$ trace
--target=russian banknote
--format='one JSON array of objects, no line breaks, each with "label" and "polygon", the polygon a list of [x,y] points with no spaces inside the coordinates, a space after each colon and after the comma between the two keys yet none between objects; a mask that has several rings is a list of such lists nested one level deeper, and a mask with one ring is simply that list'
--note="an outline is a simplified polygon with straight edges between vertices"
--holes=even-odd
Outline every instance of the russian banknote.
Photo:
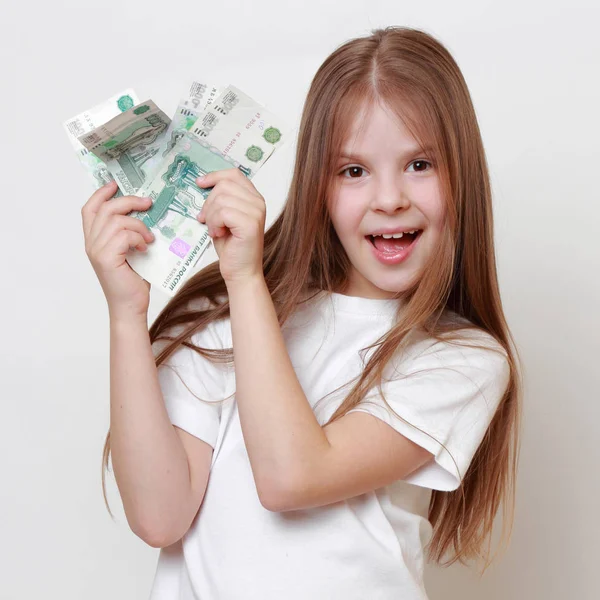
[{"label": "russian banknote", "polygon": [[208,84],[203,82],[193,81],[180,101],[179,105],[191,110],[198,112],[204,110],[208,105],[212,104],[222,91],[221,87]]},{"label": "russian banknote", "polygon": [[290,130],[284,122],[270,111],[233,85],[229,85],[197,119],[191,130],[194,135],[209,142],[210,146],[233,161],[236,166],[242,166],[253,175],[285,140]]},{"label": "russian banknote", "polygon": [[220,94],[220,88],[202,82],[192,81],[185,94],[180,100],[174,115],[165,133],[161,138],[161,142],[157,152],[144,163],[144,170],[151,178],[160,164],[186,131],[191,129],[198,117],[214,100]]},{"label": "russian banknote", "polygon": [[171,150],[150,183],[139,188],[138,195],[151,197],[152,205],[148,211],[137,215],[155,235],[155,240],[144,254],[133,250],[126,256],[130,266],[145,279],[168,294],[174,295],[189,276],[191,271],[211,242],[207,227],[195,218],[212,188],[199,188],[194,182],[198,176],[212,171],[237,167],[250,179],[289,135],[290,129],[283,121],[237,88],[229,85],[198,117],[191,131],[186,131]]},{"label": "russian banknote", "polygon": [[[80,162],[93,181],[95,190],[114,179],[107,167],[106,163],[82,145],[78,138],[89,133],[99,126],[133,107],[139,103],[139,98],[133,89],[126,89],[108,99],[104,102],[65,121],[63,126]],[[122,195],[121,189],[117,191],[115,197]]]},{"label": "russian banknote", "polygon": [[145,181],[149,173],[144,166],[147,161],[158,153],[171,120],[151,99],[134,106],[78,138],[82,145],[104,162],[124,194],[129,195],[135,194]]},{"label": "russian banknote", "polygon": [[212,188],[199,188],[194,181],[201,174],[237,166],[250,179],[289,135],[290,129],[275,115],[235,87],[230,85],[223,89],[194,81],[179,103],[174,118],[170,119],[150,100],[132,105],[123,112],[101,123],[99,118],[75,139],[90,157],[104,165],[108,177],[116,179],[122,193],[151,197],[153,206],[142,212],[132,211],[128,215],[142,220],[155,235],[155,240],[144,254],[131,248],[126,257],[129,264],[139,275],[169,295],[174,295],[185,281],[211,242],[206,225],[198,222],[196,217]]},{"label": "russian banknote", "polygon": [[[155,235],[155,239],[144,253],[131,249],[126,258],[131,267],[146,280],[169,295],[174,295],[188,277],[190,272],[212,241],[208,233],[208,227],[196,218],[212,188],[199,188],[195,182],[196,178],[207,173],[233,167],[233,162],[210,148],[207,142],[185,132],[161,164],[153,179],[139,190],[137,195],[151,197],[152,204],[149,210],[136,214]],[[240,167],[247,177],[247,172]]]}]

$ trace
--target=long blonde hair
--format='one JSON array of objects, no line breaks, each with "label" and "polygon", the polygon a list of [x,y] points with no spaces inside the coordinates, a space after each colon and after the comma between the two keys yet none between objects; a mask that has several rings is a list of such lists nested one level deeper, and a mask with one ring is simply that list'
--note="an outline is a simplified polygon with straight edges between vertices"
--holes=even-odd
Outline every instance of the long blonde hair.
[{"label": "long blonde hair", "polygon": [[[345,292],[351,265],[328,216],[327,200],[333,189],[337,158],[357,110],[366,101],[381,100],[399,116],[422,146],[431,147],[446,201],[446,224],[437,250],[416,285],[397,296],[406,300],[393,328],[370,349],[377,347],[356,383],[327,423],[334,422],[358,404],[374,385],[380,386],[385,365],[398,351],[408,346],[411,332],[422,327],[433,339],[448,341],[464,324],[441,318],[451,309],[474,328],[488,332],[505,350],[510,368],[510,382],[488,429],[458,489],[449,492],[432,490],[428,516],[434,530],[428,548],[429,559],[438,563],[451,547],[455,556],[443,566],[479,556],[485,540],[491,541],[493,522],[501,501],[511,530],[514,516],[515,484],[519,450],[522,388],[518,369],[517,352],[504,315],[498,286],[493,235],[492,196],[485,154],[473,105],[461,71],[446,48],[429,34],[407,27],[388,27],[342,44],[325,60],[313,78],[302,113],[293,176],[283,210],[265,233],[263,263],[265,280],[272,297],[281,327],[303,299],[306,290]],[[174,298],[168,302],[149,329],[150,341],[168,340],[166,347],[155,357],[157,368],[182,344],[208,359],[233,364],[233,349],[205,349],[191,344],[191,336],[213,321],[229,317],[228,291],[215,261],[190,278]],[[110,455],[110,429],[103,451],[102,487],[108,511],[104,477]],[[196,300],[207,301],[202,310],[190,308]],[[177,335],[167,335],[178,327],[183,330]]]}]

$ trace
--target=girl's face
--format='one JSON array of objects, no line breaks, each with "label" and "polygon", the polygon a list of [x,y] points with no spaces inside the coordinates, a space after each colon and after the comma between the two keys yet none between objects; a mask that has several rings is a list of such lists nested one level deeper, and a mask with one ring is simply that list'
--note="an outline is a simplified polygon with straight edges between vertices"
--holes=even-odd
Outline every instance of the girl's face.
[{"label": "girl's face", "polygon": [[[396,293],[407,289],[418,280],[427,259],[432,252],[441,233],[445,210],[441,195],[438,169],[418,150],[418,144],[401,122],[386,108],[377,103],[371,106],[367,112],[359,111],[337,164],[335,190],[329,202],[329,211],[336,232],[352,264],[347,295],[375,298],[390,298]],[[421,229],[408,255],[400,262],[390,263],[386,258],[378,259],[369,234],[382,231],[398,232]],[[402,239],[379,240],[391,253],[387,256],[402,255],[402,248],[410,245],[414,236],[404,235]]]}]

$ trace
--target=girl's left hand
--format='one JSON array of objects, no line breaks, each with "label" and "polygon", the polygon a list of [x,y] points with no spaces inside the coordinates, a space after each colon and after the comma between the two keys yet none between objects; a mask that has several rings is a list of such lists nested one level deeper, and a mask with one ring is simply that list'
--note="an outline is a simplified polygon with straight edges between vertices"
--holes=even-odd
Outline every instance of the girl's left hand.
[{"label": "girl's left hand", "polygon": [[263,276],[263,262],[264,232],[266,217],[266,204],[264,199],[251,182],[239,169],[234,167],[209,173],[195,181],[202,188],[214,186],[197,217],[200,222],[206,224],[219,258],[220,271],[226,284]]}]

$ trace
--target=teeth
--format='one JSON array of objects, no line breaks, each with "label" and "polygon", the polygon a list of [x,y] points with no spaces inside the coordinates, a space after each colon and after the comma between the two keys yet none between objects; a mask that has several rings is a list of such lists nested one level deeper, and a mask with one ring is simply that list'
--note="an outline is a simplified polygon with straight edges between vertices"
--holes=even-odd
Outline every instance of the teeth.
[{"label": "teeth", "polygon": [[[372,234],[374,238],[375,237],[383,237],[384,239],[397,238],[395,239],[402,238],[404,234],[405,233],[403,232],[399,232],[401,233],[387,234]],[[413,231],[404,232],[406,233],[413,234],[417,232],[419,230],[411,230]]]}]

